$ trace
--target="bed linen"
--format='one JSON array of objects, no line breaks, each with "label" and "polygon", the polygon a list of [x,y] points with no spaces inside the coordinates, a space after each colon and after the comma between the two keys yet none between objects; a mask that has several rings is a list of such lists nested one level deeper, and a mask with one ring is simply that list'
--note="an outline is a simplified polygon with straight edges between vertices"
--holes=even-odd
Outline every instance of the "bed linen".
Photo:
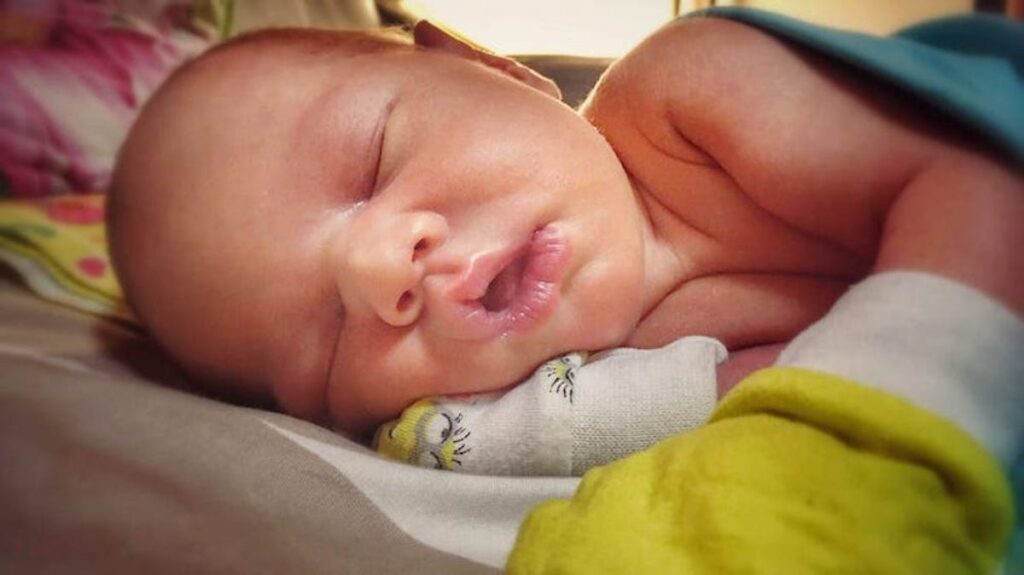
[{"label": "bed linen", "polygon": [[30,197],[102,190],[107,185],[117,149],[142,104],[172,69],[209,46],[215,36],[214,21],[200,13],[201,0],[42,0],[30,2],[0,2],[0,48],[0,164],[0,197]]},{"label": "bed linen", "polygon": [[[128,324],[83,313],[38,299],[9,275],[0,277],[0,502],[0,573],[27,573],[498,573],[513,547],[522,518],[564,506],[580,484],[575,478],[502,478],[457,474],[394,463],[326,429],[275,412],[229,404],[197,394],[158,350]],[[651,544],[639,527],[644,513],[663,520],[686,509],[681,498],[650,507],[650,494],[617,487],[616,482],[652,476],[637,470],[675,459],[688,434],[583,480],[590,485],[575,495],[577,503],[596,495],[639,514],[628,522],[633,538],[592,545],[600,559],[616,549],[640,552]],[[546,556],[571,563],[586,546],[588,524],[599,528],[602,511],[595,506],[596,519],[580,518],[579,530],[548,541],[559,551]],[[518,554],[530,553],[530,539],[519,541]],[[1006,575],[1021,565],[1017,553],[1008,563]],[[686,522],[661,523],[686,529]],[[623,563],[605,562],[606,569]],[[538,502],[556,500],[537,509]]]},{"label": "bed linen", "polygon": [[569,497],[578,482],[571,478],[515,479],[460,475],[394,463],[323,428],[274,412],[232,405],[197,395],[155,347],[129,327],[38,300],[9,277],[0,278],[0,510],[0,572],[11,573],[495,573],[503,565],[523,515],[540,500]]},{"label": "bed linen", "polygon": [[0,261],[9,265],[35,293],[48,300],[87,312],[128,321],[134,320],[122,301],[122,293],[113,272],[106,246],[106,233],[104,223],[104,194],[77,194],[26,200],[0,200]]},{"label": "bed linen", "polygon": [[827,57],[831,62],[858,71],[880,86],[889,86],[945,119],[981,137],[995,152],[1020,165],[1024,160],[1024,53],[1024,24],[994,15],[968,14],[936,19],[905,28],[885,38],[855,32],[816,26],[774,12],[735,7],[717,7],[693,13],[687,17],[709,17],[730,19],[760,29],[813,53]]}]

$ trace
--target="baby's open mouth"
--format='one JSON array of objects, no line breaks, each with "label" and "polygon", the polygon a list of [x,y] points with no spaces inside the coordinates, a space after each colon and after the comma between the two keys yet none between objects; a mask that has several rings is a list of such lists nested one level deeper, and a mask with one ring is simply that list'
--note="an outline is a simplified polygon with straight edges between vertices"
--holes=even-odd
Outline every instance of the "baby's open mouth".
[{"label": "baby's open mouth", "polygon": [[451,285],[444,297],[431,310],[433,325],[459,339],[476,340],[495,337],[515,331],[527,331],[542,323],[553,314],[559,298],[559,282],[567,269],[569,261],[569,245],[566,237],[556,228],[550,226],[535,230],[527,242],[509,251],[492,252],[474,260],[461,278]]},{"label": "baby's open mouth", "polygon": [[496,275],[489,284],[485,293],[479,301],[488,312],[497,312],[507,309],[514,300],[521,281],[523,271],[527,263],[529,252],[525,250],[518,257]]}]

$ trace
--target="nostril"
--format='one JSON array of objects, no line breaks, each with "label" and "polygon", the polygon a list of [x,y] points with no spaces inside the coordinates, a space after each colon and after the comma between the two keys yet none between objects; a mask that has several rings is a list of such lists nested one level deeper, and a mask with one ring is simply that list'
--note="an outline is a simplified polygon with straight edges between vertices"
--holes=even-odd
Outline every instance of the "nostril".
[{"label": "nostril", "polygon": [[424,238],[416,242],[416,246],[413,246],[413,260],[414,262],[427,255],[430,250],[430,239]]},{"label": "nostril", "polygon": [[401,313],[406,311],[413,305],[414,301],[414,296],[412,292],[408,290],[402,293],[396,305],[397,311]]}]

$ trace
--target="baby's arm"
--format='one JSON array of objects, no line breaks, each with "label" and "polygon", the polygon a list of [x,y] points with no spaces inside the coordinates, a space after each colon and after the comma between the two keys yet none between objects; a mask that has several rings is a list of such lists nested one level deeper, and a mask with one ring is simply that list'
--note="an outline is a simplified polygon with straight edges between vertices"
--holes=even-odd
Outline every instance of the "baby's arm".
[{"label": "baby's arm", "polygon": [[827,316],[797,337],[779,356],[779,364],[835,374],[898,395],[957,424],[997,457],[1007,469],[1024,453],[1024,354],[1024,322],[995,301],[976,290],[933,275],[911,272],[890,272],[871,276],[845,294]]},{"label": "baby's arm", "polygon": [[[1024,315],[1024,260],[1013,253],[1024,241],[1024,184],[1011,168],[986,155],[984,146],[895,90],[819,56],[811,55],[754,28],[718,18],[686,19],[669,25],[609,70],[583,112],[600,127],[633,175],[695,232],[690,255],[704,272],[679,291],[671,314],[688,318],[684,310],[701,309],[707,325],[687,325],[687,329],[721,338],[731,349],[747,332],[794,336],[808,325],[808,294],[768,298],[785,287],[749,281],[769,275],[774,283],[810,278],[833,279],[838,287],[833,296],[815,304],[820,316],[847,285],[872,272],[901,269],[931,272],[980,289]],[[770,300],[770,306],[749,306],[760,298]]]},{"label": "baby's arm", "polygon": [[[678,155],[697,154],[721,167],[737,184],[736,191],[762,210],[794,230],[822,238],[864,259],[879,282],[869,278],[866,286],[888,285],[880,299],[889,317],[907,313],[907,325],[921,325],[922,337],[956,334],[964,344],[1008,332],[1000,325],[1019,323],[1024,309],[1024,260],[1016,252],[1024,242],[1024,182],[1011,168],[980,152],[984,147],[913,109],[910,102],[870,80],[806,54],[758,30],[733,22],[713,18],[682,21],[666,28],[631,55],[607,80],[611,97],[639,99],[640,105],[624,108],[645,118],[667,118],[680,139]],[[896,342],[909,336],[894,323],[875,335],[870,313],[879,314],[877,306],[846,314],[842,331],[852,353],[869,353],[895,363]],[[889,378],[850,368],[857,360],[841,363],[833,344],[829,361],[815,367],[899,393],[925,407],[942,413],[944,407]],[[933,373],[936,386],[941,371],[953,365],[952,346],[917,347],[905,361]],[[953,303],[924,305],[931,296],[965,302],[993,300],[994,312],[974,314],[976,332],[971,332],[966,318],[954,319]],[[970,373],[956,372],[950,378],[966,398],[988,392],[985,386],[999,376],[974,367]],[[1012,404],[999,400],[984,405],[963,401],[963,409],[977,409],[975,421]],[[740,200],[725,199],[722,210],[736,216],[745,208]],[[729,45],[728,58],[716,58],[716,46]],[[721,241],[743,245],[742,231]],[[977,297],[941,295],[959,291],[981,294]],[[644,86],[648,91],[633,90],[622,79]],[[947,282],[927,279],[936,276],[957,282],[946,288]],[[1022,368],[1018,364],[1008,372],[1012,379]],[[893,276],[892,271],[928,273]],[[837,325],[826,316],[824,326]]]}]

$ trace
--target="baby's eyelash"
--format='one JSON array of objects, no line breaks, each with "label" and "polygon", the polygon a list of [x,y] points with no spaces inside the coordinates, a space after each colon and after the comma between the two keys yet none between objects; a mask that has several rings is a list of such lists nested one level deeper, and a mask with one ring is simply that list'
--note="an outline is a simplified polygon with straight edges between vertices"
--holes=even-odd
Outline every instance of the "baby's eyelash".
[{"label": "baby's eyelash", "polygon": [[381,186],[381,171],[389,121],[394,108],[396,99],[393,98],[386,106],[382,114],[380,125],[377,131],[376,137],[377,143],[376,165],[369,196],[372,197],[376,195]]},{"label": "baby's eyelash", "polygon": [[[376,153],[376,165],[370,191],[370,197],[375,196],[378,190],[378,187],[380,183],[381,169],[383,161],[384,139],[385,141],[386,127],[381,127],[381,134],[377,139],[379,142]],[[386,126],[386,121],[382,123]]]}]

